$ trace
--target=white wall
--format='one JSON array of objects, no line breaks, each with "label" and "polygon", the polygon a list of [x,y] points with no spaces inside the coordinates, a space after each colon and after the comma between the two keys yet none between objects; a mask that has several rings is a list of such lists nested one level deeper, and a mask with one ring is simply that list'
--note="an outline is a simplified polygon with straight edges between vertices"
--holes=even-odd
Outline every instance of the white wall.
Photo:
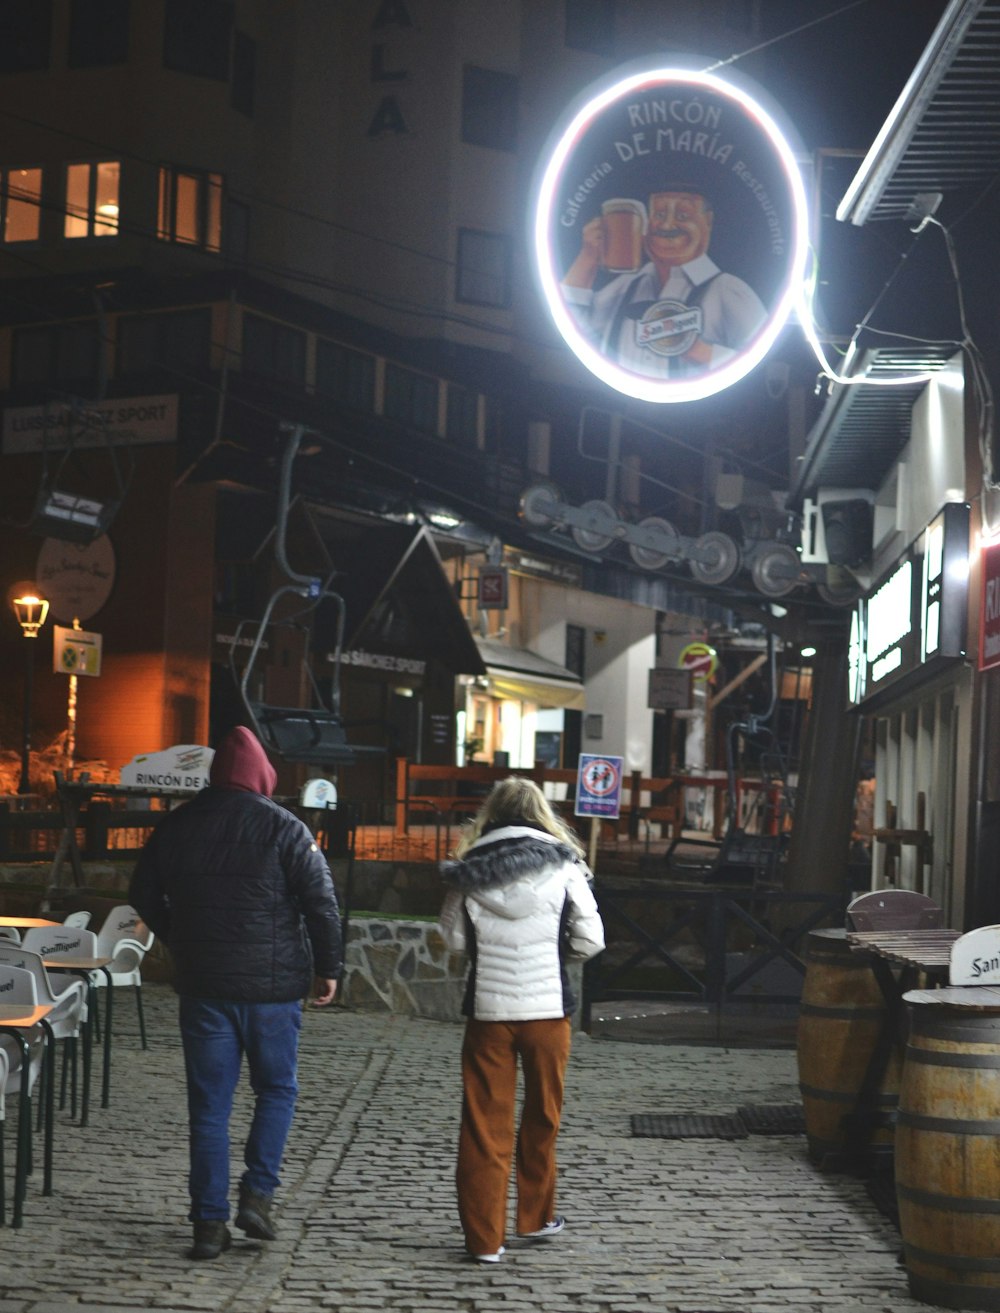
[{"label": "white wall", "polygon": [[877,580],[925,528],[946,503],[963,501],[967,498],[965,450],[964,389],[962,363],[959,355],[922,392],[913,407],[910,440],[877,494],[875,520],[873,578]]},{"label": "white wall", "polygon": [[655,610],[631,603],[583,592],[547,582],[524,579],[521,590],[521,644],[560,664],[565,662],[565,625],[575,624],[586,630],[584,679],[586,691],[585,732],[589,715],[601,715],[604,725],[600,739],[583,736],[581,750],[623,756],[625,771],[639,770],[648,774],[651,768],[653,713],[647,706],[649,670],[655,665]]}]

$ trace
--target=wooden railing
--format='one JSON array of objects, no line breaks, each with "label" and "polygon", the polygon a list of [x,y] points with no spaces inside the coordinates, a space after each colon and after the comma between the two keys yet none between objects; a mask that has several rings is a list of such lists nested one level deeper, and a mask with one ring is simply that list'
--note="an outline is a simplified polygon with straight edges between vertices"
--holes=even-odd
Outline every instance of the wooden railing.
[{"label": "wooden railing", "polygon": [[[533,778],[567,818],[572,818],[577,778],[576,770],[548,768],[539,764],[529,770],[474,764],[462,767],[415,764],[406,758],[397,758],[395,822],[396,834],[405,835],[411,823],[426,823],[431,818],[453,818],[475,814],[494,782],[512,775]],[[680,774],[672,777],[646,777],[636,770],[625,777],[622,785],[620,830],[638,838],[641,823],[657,823],[672,835],[683,821],[685,788],[707,789],[713,793],[713,830],[718,839],[725,825],[727,782],[725,776]],[[760,786],[758,781],[740,780],[740,794]]]}]

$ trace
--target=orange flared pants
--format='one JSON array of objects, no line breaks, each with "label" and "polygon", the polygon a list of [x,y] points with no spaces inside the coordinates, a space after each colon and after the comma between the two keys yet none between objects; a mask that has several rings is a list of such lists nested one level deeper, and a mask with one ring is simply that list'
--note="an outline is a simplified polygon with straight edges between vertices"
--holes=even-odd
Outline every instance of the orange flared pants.
[{"label": "orange flared pants", "polygon": [[468,1251],[474,1255],[497,1252],[505,1240],[508,1181],[515,1147],[515,1107],[517,1064],[521,1060],[524,1084],[523,1108],[516,1140],[517,1233],[537,1231],[554,1216],[557,1169],[555,1147],[561,1118],[565,1070],[571,1046],[570,1018],[504,1022],[469,1020],[462,1048],[463,1106],[456,1176],[459,1212]]}]

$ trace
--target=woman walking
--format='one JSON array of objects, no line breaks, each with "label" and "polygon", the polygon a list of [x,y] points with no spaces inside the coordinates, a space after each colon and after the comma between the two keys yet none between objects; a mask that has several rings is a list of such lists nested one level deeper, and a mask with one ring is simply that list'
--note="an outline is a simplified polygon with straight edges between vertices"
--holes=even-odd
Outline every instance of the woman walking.
[{"label": "woman walking", "polygon": [[515,1096],[518,1058],[523,1070],[524,1100],[516,1141],[517,1235],[541,1239],[558,1234],[566,1223],[555,1211],[556,1167],[555,1145],[561,1117],[565,1068],[569,1055],[573,1006],[564,965],[567,959],[586,960],[604,948],[604,934],[579,840],[559,819],[534,781],[514,777],[498,782],[458,844],[455,860],[444,863],[443,875],[451,886],[441,912],[441,930],[450,949],[469,954],[470,964],[463,1010],[468,1019],[462,1051],[463,1105],[456,1177],[459,1212],[468,1253],[481,1263],[496,1263],[504,1252],[508,1180],[515,1147]]}]

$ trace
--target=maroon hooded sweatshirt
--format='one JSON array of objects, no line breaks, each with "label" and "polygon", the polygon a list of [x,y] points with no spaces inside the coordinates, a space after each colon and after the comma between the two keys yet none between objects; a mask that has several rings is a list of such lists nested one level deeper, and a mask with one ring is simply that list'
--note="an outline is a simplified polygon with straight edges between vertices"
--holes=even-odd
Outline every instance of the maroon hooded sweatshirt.
[{"label": "maroon hooded sweatshirt", "polygon": [[271,797],[277,782],[277,775],[258,739],[250,730],[239,725],[227,735],[217,749],[210,770],[210,784],[214,787],[239,789]]}]

